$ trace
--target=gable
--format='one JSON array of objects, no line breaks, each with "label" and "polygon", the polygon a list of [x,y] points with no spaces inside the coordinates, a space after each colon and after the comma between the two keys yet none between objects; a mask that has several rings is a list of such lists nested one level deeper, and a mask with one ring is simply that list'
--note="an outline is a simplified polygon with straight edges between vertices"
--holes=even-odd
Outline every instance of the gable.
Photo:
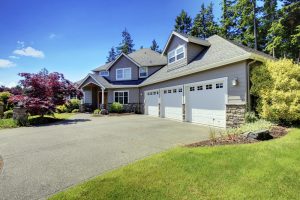
[{"label": "gable", "polygon": [[168,52],[178,47],[178,46],[185,45],[188,43],[184,40],[174,35],[173,35],[166,47],[165,50],[164,49],[166,56]]}]

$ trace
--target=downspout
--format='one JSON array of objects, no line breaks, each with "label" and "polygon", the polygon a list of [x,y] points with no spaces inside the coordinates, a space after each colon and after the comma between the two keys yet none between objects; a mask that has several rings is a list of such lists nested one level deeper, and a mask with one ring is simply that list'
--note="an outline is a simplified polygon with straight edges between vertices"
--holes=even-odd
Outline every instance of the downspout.
[{"label": "downspout", "polygon": [[247,70],[246,68],[247,78],[247,108],[248,106],[247,111],[250,111],[251,107],[250,94],[250,69],[251,65],[255,63],[256,62],[258,61],[255,60],[253,60],[247,64]]}]

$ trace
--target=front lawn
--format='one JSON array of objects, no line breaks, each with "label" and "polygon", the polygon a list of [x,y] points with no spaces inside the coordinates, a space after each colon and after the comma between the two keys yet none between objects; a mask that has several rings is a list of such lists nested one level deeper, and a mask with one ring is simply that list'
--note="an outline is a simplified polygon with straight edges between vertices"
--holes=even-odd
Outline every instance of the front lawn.
[{"label": "front lawn", "polygon": [[[47,124],[60,121],[65,120],[69,118],[75,114],[69,113],[59,113],[61,114],[55,113],[54,116],[48,115],[44,116],[44,118],[43,118],[39,116],[30,116],[28,120],[29,120],[29,125],[34,125],[32,126],[38,125]],[[9,118],[11,119],[0,119],[0,129],[9,128],[14,128],[19,127],[17,123],[13,119]]]},{"label": "front lawn", "polygon": [[251,144],[209,147],[190,148],[184,147],[178,147],[163,153],[158,154],[95,178],[80,185],[73,187],[50,198],[51,200],[62,199],[87,199],[91,200],[98,199],[300,199],[300,155],[299,151],[300,147],[300,129],[293,129],[288,135],[279,139]]}]

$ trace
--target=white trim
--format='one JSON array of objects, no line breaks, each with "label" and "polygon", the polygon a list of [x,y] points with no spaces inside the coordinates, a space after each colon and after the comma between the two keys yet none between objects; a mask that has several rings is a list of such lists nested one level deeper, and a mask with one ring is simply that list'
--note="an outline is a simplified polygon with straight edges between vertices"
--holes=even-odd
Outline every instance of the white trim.
[{"label": "white trim", "polygon": [[[132,80],[132,72],[131,68],[117,68],[116,71],[116,79],[117,81],[122,80]],[[130,71],[130,78],[126,79],[128,78],[124,78],[124,74],[125,74],[124,71],[129,69]],[[123,72],[122,76],[123,76],[122,78],[118,78],[118,71],[122,71]]]},{"label": "white trim", "polygon": [[115,93],[118,92],[124,92],[122,93],[127,92],[128,92],[128,100],[127,104],[124,104],[124,93],[123,96],[123,104],[121,105],[126,105],[130,103],[129,100],[129,90],[117,90],[119,91],[114,91],[113,102],[115,102]]},{"label": "white trim", "polygon": [[[92,78],[91,74],[88,74],[80,84],[78,87],[79,88],[83,88],[81,87],[84,82],[90,77],[97,83],[100,84],[98,86],[103,88],[104,89],[106,88],[93,77]],[[88,83],[83,86],[84,87],[90,83]]]},{"label": "white trim", "polygon": [[[148,67],[140,67],[139,70],[139,78],[144,78],[148,77]],[[147,75],[145,76],[141,76],[140,74],[140,70],[143,68],[147,69],[146,70]]]}]

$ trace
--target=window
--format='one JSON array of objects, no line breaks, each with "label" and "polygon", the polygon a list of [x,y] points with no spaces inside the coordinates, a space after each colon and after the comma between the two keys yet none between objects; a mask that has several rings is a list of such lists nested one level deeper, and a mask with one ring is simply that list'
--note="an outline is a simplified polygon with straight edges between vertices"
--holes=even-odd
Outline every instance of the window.
[{"label": "window", "polygon": [[197,90],[203,90],[203,86],[197,86]]},{"label": "window", "polygon": [[212,84],[208,84],[207,86],[206,84],[206,90],[212,89]]},{"label": "window", "polygon": [[168,63],[170,64],[176,61],[183,59],[185,56],[185,47],[182,45],[173,50],[168,53]]},{"label": "window", "polygon": [[105,77],[109,76],[109,71],[100,71],[100,76]]},{"label": "window", "polygon": [[177,89],[173,89],[173,93],[177,93]]},{"label": "window", "polygon": [[140,67],[139,70],[139,76],[140,78],[144,78],[148,76],[148,68],[146,67]]},{"label": "window", "polygon": [[168,93],[167,92],[167,90],[164,90],[164,94]]},{"label": "window", "polygon": [[168,93],[171,93],[173,91],[169,90],[168,89]]},{"label": "window", "polygon": [[128,96],[129,96],[127,91],[115,91],[114,94],[114,98],[115,102],[119,102],[121,104],[128,104],[129,100],[128,102]]},{"label": "window", "polygon": [[130,80],[131,78],[131,68],[119,68],[121,69],[116,69],[116,80]]},{"label": "window", "polygon": [[190,87],[190,91],[195,91],[195,87]]},{"label": "window", "polygon": [[182,92],[182,88],[179,88],[178,91],[180,94]]},{"label": "window", "polygon": [[216,86],[216,88],[223,88],[223,83],[217,83]]}]

